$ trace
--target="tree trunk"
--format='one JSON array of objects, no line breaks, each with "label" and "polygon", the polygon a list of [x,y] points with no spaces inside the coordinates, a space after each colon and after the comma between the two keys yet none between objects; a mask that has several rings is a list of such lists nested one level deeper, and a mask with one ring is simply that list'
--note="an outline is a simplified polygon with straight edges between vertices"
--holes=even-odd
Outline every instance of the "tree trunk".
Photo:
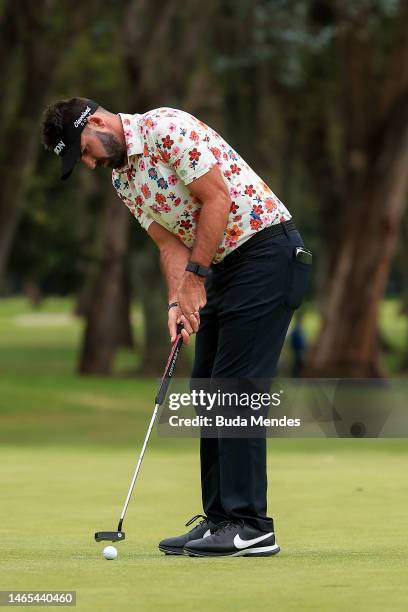
[{"label": "tree trunk", "polygon": [[[384,293],[400,224],[408,193],[408,76],[408,3],[401,1],[399,14],[394,21],[393,47],[382,56],[383,73],[379,81],[376,31],[371,22],[378,17],[370,3],[363,3],[356,8],[346,3],[336,2],[336,42],[338,75],[337,80],[339,107],[341,152],[338,156],[338,172],[332,174],[333,183],[338,182],[332,193],[340,199],[341,217],[335,209],[334,216],[338,222],[336,240],[328,244],[330,267],[326,281],[322,315],[322,325],[316,344],[309,353],[305,371],[306,376],[332,377],[377,377],[385,375],[381,364],[377,328],[379,302]],[[325,189],[325,196],[330,204],[330,189]]]},{"label": "tree trunk", "polygon": [[0,18],[0,83],[2,90],[2,95],[0,101],[0,142],[2,142],[5,134],[8,123],[9,117],[12,113],[16,100],[15,101],[18,85],[16,88],[16,71],[18,68],[18,61],[19,57],[18,48],[19,39],[18,32],[18,3],[14,0],[7,0],[3,6],[2,12]]},{"label": "tree trunk", "polygon": [[[135,348],[135,344],[132,327],[131,316],[132,290],[131,292],[130,273],[127,258],[124,262],[124,268],[122,278],[122,286],[120,294],[119,309],[118,334],[117,343],[118,347],[132,349],[130,348]],[[127,231],[130,230],[130,219]]]},{"label": "tree trunk", "polygon": [[124,317],[125,308],[124,301],[124,288],[128,282],[126,277],[127,269],[126,260],[128,253],[130,218],[128,210],[121,202],[111,187],[107,196],[103,234],[102,255],[90,302],[85,332],[78,370],[80,374],[88,374],[108,376],[112,373],[113,359],[118,345],[123,343],[124,335],[129,339],[131,333],[128,329],[125,335],[123,319],[128,320],[129,309],[127,304],[127,316]]},{"label": "tree trunk", "polygon": [[376,163],[372,166],[366,182],[366,187],[355,201],[355,213],[349,216],[338,252],[334,272],[330,283],[323,315],[323,324],[316,344],[310,355],[305,374],[309,376],[379,377],[384,375],[380,362],[377,335],[378,306],[386,285],[401,218],[405,207],[408,193],[408,130],[405,113],[401,116],[401,124],[395,126],[384,143]]}]

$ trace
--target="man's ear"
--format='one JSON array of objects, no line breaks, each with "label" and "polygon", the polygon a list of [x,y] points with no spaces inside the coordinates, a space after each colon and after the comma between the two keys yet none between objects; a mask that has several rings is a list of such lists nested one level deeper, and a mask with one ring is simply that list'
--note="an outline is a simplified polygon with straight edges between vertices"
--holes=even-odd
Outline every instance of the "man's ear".
[{"label": "man's ear", "polygon": [[92,114],[94,115],[89,116],[87,120],[87,126],[94,129],[102,129],[106,127],[106,123],[102,117],[96,114]]}]

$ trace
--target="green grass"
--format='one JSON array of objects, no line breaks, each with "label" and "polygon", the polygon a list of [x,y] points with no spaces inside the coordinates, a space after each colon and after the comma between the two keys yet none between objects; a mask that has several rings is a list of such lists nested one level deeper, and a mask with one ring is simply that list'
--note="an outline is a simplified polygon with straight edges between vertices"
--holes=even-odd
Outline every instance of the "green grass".
[{"label": "green grass", "polygon": [[265,559],[199,559],[166,557],[156,549],[159,538],[183,531],[183,522],[200,509],[197,453],[187,450],[175,440],[173,448],[149,450],[126,522],[127,540],[118,546],[120,558],[110,563],[101,557],[103,545],[93,542],[93,531],[114,528],[135,459],[135,452],[62,447],[28,448],[3,447],[0,454],[0,478],[2,487],[0,586],[2,590],[44,590],[71,589],[77,591],[78,609],[83,610],[230,610],[405,610],[408,593],[406,578],[407,548],[406,512],[408,493],[404,484],[408,467],[408,454],[394,453],[392,444],[379,441],[350,444],[335,440],[328,446],[310,442],[303,450],[292,449],[289,441],[270,451],[270,503],[282,552],[278,557]]},{"label": "green grass", "polygon": [[[110,379],[80,378],[74,374],[82,325],[70,315],[72,306],[69,300],[47,300],[38,313],[31,313],[22,299],[0,301],[0,590],[77,590],[78,610],[103,611],[215,610],[342,611],[405,610],[408,593],[406,582],[407,544],[406,514],[408,491],[404,484],[408,467],[408,448],[405,440],[271,439],[269,446],[269,510],[275,519],[278,541],[283,551],[274,559],[197,559],[166,557],[157,550],[157,543],[162,537],[183,532],[183,522],[201,510],[197,440],[152,438],[125,525],[128,539],[119,546],[119,559],[108,563],[100,556],[103,546],[92,541],[94,530],[114,529],[151,411],[156,382],[119,376]],[[388,301],[382,307],[382,324],[389,339],[401,348],[406,321],[398,316],[398,302]],[[132,353],[121,353],[115,366],[118,374],[134,360]],[[318,329],[317,315],[311,310],[306,319],[309,331]]]}]

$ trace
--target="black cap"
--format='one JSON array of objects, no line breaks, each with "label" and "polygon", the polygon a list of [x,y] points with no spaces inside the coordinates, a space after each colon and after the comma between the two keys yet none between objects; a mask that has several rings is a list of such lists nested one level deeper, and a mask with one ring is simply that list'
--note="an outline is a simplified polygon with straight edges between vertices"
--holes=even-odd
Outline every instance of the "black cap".
[{"label": "black cap", "polygon": [[70,176],[76,163],[81,158],[81,147],[80,142],[81,138],[81,134],[87,123],[87,118],[95,112],[99,106],[96,102],[89,100],[83,103],[83,107],[80,111],[76,119],[71,120],[67,120],[64,124],[61,137],[53,149],[56,154],[61,157],[62,164],[61,179],[64,180]]}]

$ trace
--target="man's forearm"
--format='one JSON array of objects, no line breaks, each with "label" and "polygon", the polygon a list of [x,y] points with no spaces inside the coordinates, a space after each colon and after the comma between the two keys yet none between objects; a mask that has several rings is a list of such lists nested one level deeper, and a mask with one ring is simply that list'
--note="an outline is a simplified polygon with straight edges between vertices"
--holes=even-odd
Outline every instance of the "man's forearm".
[{"label": "man's forearm", "polygon": [[168,290],[168,302],[176,301],[177,291],[182,279],[188,261],[190,257],[191,251],[177,240],[171,245],[165,245],[160,250],[160,262],[164,277],[165,277]]},{"label": "man's forearm", "polygon": [[197,231],[195,243],[191,255],[191,260],[204,266],[210,266],[213,260],[224,233],[227,223],[231,205],[230,198],[221,195],[214,199],[203,202],[197,227]]}]

